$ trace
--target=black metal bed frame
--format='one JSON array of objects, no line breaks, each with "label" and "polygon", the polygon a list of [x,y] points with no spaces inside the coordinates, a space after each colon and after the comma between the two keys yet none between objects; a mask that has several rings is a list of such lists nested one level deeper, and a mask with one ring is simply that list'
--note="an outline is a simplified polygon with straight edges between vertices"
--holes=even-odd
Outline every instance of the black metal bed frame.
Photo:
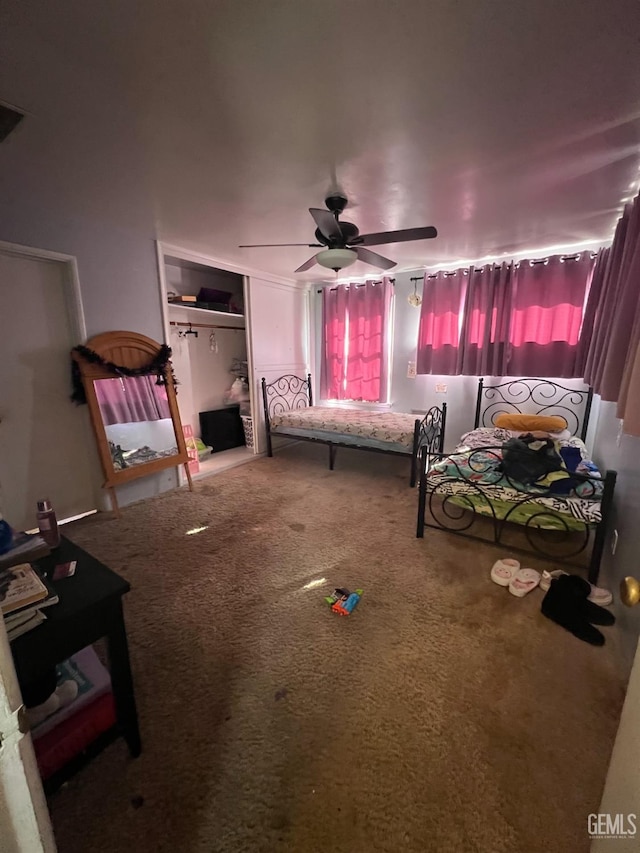
[{"label": "black metal bed frame", "polygon": [[[581,566],[573,562],[593,541],[588,567],[588,578],[591,583],[597,583],[600,566],[613,507],[613,501],[617,472],[609,469],[601,479],[572,472],[571,478],[591,485],[581,497],[599,502],[601,519],[597,524],[575,519],[584,528],[579,531],[571,530],[561,514],[538,503],[537,498],[560,498],[549,488],[533,493],[523,491],[522,485],[509,479],[503,472],[496,470],[495,462],[501,458],[501,444],[466,451],[465,460],[474,475],[495,474],[495,481],[478,483],[464,474],[450,454],[421,452],[420,457],[420,476],[417,527],[417,538],[423,538],[425,526],[467,536],[476,540],[500,544],[506,531],[523,531],[530,549],[509,546],[510,550],[536,553],[545,558]],[[500,412],[522,413],[520,406],[535,410],[536,414],[562,414],[575,435],[578,431],[583,440],[587,433],[593,390],[577,391],[545,379],[519,379],[487,387],[481,377],[479,381],[475,417],[475,427],[492,425]],[[492,490],[505,485],[521,493],[522,497],[500,519],[492,501]],[[433,463],[449,458],[460,476],[449,476],[430,487],[428,476]],[[462,480],[490,511],[480,513],[468,495],[448,493],[448,487]],[[512,520],[512,514],[526,503],[537,509],[525,522]],[[476,535],[466,532],[479,520],[489,524],[491,535]],[[545,518],[553,517],[555,523],[561,522],[563,529],[551,529],[542,526]],[[434,523],[426,522],[426,509]],[[578,412],[571,409],[569,405],[578,406]]]},{"label": "black metal bed frame", "polygon": [[[565,418],[568,428],[573,435],[578,435],[584,441],[586,437],[591,409],[593,394],[592,388],[582,391],[565,387],[548,379],[526,378],[515,379],[495,385],[485,385],[482,376],[478,382],[474,429],[480,427],[494,426],[497,416],[504,413],[524,413],[520,406],[527,407],[527,414],[548,415],[559,415]],[[487,404],[482,407],[483,399]]]},{"label": "black metal bed frame", "polygon": [[[434,406],[422,417],[415,420],[412,446],[412,450],[384,449],[357,443],[356,437],[350,436],[354,440],[350,441],[340,440],[340,433],[336,433],[336,438],[323,438],[299,435],[280,427],[272,429],[270,420],[273,415],[297,409],[313,406],[313,398],[311,374],[307,374],[306,380],[292,374],[286,374],[268,384],[263,376],[261,381],[267,443],[267,456],[273,457],[272,436],[285,437],[327,445],[329,449],[329,469],[334,470],[336,451],[338,447],[370,451],[384,454],[410,457],[410,487],[416,486],[419,453],[423,449],[430,454],[443,454],[446,422],[446,403],[439,407]],[[373,421],[376,413],[371,412]]]}]

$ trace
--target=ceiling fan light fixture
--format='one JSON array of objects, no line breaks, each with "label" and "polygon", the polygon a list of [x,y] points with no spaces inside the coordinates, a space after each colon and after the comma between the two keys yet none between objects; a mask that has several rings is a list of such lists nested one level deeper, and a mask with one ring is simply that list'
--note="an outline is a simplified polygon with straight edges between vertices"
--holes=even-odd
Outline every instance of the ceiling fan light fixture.
[{"label": "ceiling fan light fixture", "polygon": [[358,258],[357,254],[354,250],[337,248],[335,249],[328,249],[320,252],[314,257],[317,263],[329,269],[342,269],[355,263]]}]

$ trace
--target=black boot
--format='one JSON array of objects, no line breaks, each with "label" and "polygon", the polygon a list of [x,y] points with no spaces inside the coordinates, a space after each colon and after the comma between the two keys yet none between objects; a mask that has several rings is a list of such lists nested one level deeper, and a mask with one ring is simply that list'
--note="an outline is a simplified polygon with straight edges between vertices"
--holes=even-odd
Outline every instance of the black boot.
[{"label": "black boot", "polygon": [[611,612],[596,604],[588,600],[587,597],[591,591],[591,585],[585,580],[577,575],[563,575],[556,579],[559,592],[568,597],[574,597],[580,614],[590,623],[605,626],[612,626],[615,622],[615,617]]},{"label": "black boot", "polygon": [[584,641],[596,646],[604,646],[605,639],[602,633],[592,626],[587,618],[585,604],[590,604],[586,599],[576,595],[571,584],[560,584],[565,576],[553,580],[542,602],[541,611],[545,616],[571,632],[575,636]]}]

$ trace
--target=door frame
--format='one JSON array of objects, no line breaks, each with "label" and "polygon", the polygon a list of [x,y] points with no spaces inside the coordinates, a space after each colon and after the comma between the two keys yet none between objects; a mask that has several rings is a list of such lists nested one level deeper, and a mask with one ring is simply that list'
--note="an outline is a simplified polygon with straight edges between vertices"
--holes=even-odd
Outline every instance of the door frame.
[{"label": "door frame", "polygon": [[[11,819],[8,825],[2,827],[13,850],[22,849],[26,843],[34,851],[55,851],[55,844],[30,735],[21,735],[16,729],[7,740],[6,748],[17,750],[12,759],[12,790],[0,792],[0,799],[4,805],[2,813]],[[63,271],[64,293],[73,343],[84,343],[87,337],[85,318],[76,257],[68,254],[23,245],[0,240],[0,254],[62,264]],[[0,690],[12,698],[12,705],[18,704],[19,692],[4,623],[0,627]],[[92,440],[85,422],[86,442]]]},{"label": "door frame", "polygon": [[0,752],[8,750],[0,767],[0,836],[5,844],[2,848],[15,853],[28,850],[37,853],[55,853],[56,847],[50,817],[37,764],[31,735],[21,723],[23,705],[4,623],[0,620],[0,710],[0,730],[2,737]]},{"label": "door frame", "polygon": [[[164,343],[171,346],[167,291],[168,292],[165,268],[165,255],[201,265],[234,273],[243,277],[245,335],[250,389],[251,416],[254,425],[259,423],[261,402],[256,394],[252,350],[252,335],[249,284],[250,278],[255,276],[266,281],[291,287],[297,282],[274,275],[238,265],[215,257],[186,249],[160,240],[156,240],[160,306],[164,331]],[[254,455],[265,455],[258,446],[254,432]],[[180,483],[184,484],[184,477],[180,471]]]},{"label": "door frame", "polygon": [[27,246],[8,242],[0,240],[0,253],[60,263],[64,264],[65,274],[65,293],[71,326],[72,336],[79,345],[88,339],[76,256]]},{"label": "door frame", "polygon": [[[18,257],[55,262],[63,265],[64,292],[71,333],[72,345],[84,344],[87,339],[87,330],[76,256],[54,251],[32,247],[0,240],[0,254]],[[100,484],[97,460],[92,459],[91,449],[94,445],[94,439],[88,417],[84,417],[84,437],[89,458],[89,470],[93,492],[94,512],[99,504]],[[2,510],[2,486],[0,482],[0,513]]]}]

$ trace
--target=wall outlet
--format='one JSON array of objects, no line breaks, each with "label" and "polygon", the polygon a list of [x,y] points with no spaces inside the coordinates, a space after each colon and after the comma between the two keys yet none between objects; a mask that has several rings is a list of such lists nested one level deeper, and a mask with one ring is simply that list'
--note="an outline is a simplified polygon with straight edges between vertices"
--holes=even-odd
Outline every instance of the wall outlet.
[{"label": "wall outlet", "polygon": [[446,394],[447,392],[448,387],[446,383],[436,383],[435,388],[436,393],[441,393]]},{"label": "wall outlet", "polygon": [[614,529],[612,534],[611,545],[611,551],[612,555],[615,555],[619,539],[619,535],[617,529]]},{"label": "wall outlet", "polygon": [[416,378],[416,361],[409,361],[408,364],[407,374],[407,378],[412,379]]}]

